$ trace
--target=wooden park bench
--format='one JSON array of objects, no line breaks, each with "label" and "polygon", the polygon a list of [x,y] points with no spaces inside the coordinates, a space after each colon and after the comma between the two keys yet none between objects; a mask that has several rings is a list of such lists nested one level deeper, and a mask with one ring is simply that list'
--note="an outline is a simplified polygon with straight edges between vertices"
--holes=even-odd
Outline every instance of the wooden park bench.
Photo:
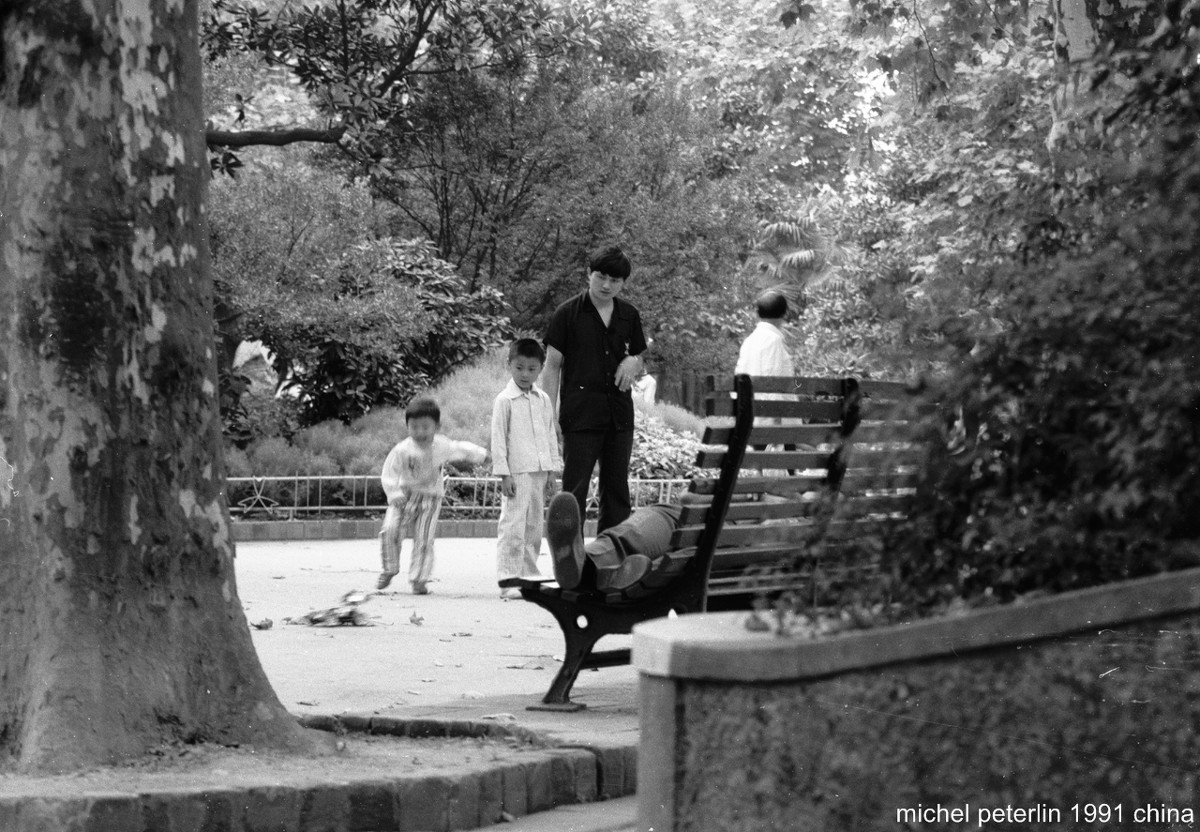
[{"label": "wooden park bench", "polygon": [[713,475],[693,478],[670,549],[638,584],[620,591],[563,590],[551,581],[525,580],[520,585],[523,598],[547,609],[556,618],[565,638],[565,661],[537,709],[575,710],[585,706],[570,701],[570,691],[581,669],[629,663],[629,649],[593,651],[598,640],[607,635],[629,634],[636,623],[666,615],[752,607],[756,600],[792,593],[812,594],[848,581],[862,580],[877,567],[879,547],[858,546],[867,536],[876,541],[903,518],[916,476],[916,452],[904,439],[906,386],[896,382],[859,381],[852,378],[760,377],[739,376],[707,379],[705,399],[707,416],[732,417],[732,423],[707,427],[696,465]]}]

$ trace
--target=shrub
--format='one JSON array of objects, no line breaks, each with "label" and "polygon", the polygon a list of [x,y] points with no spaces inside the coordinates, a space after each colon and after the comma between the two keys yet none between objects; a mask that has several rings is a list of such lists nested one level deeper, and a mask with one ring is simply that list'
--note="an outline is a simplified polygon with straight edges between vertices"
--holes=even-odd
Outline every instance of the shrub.
[{"label": "shrub", "polygon": [[640,478],[684,478],[693,476],[697,471],[695,463],[700,444],[699,438],[694,433],[679,433],[668,426],[662,419],[646,410],[638,409],[635,414],[635,437],[633,453],[630,465],[630,476]]},{"label": "shrub", "polygon": [[293,446],[303,449],[318,457],[327,457],[332,460],[339,472],[347,471],[351,459],[359,454],[357,438],[352,436],[346,425],[338,421],[332,420],[303,429],[293,437]]},{"label": "shrub", "polygon": [[687,409],[671,403],[659,401],[652,405],[648,405],[635,399],[635,406],[641,412],[659,420],[667,427],[676,433],[694,435],[697,439],[703,436],[705,425],[704,420]]},{"label": "shrub", "polygon": [[339,474],[338,465],[327,455],[314,453],[310,449],[292,445],[280,437],[272,437],[255,444],[250,450],[250,459],[254,474],[261,476],[284,476],[302,474],[313,476]]},{"label": "shrub", "polygon": [[239,448],[231,448],[226,450],[224,458],[227,477],[249,477],[254,474],[247,452]]},{"label": "shrub", "polygon": [[262,392],[247,392],[240,399],[243,435],[248,442],[270,437],[282,437],[290,440],[297,430],[299,423],[299,404],[289,396],[278,397]]}]

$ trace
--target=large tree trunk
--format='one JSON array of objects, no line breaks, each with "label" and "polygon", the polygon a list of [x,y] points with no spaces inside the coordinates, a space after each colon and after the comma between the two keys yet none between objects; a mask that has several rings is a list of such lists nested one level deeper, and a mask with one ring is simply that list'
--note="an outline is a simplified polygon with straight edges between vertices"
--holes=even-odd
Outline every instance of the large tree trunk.
[{"label": "large tree trunk", "polygon": [[14,470],[11,488],[0,479],[0,765],[31,771],[65,769],[137,755],[160,743],[207,741],[312,750],[322,746],[283,709],[260,668],[236,590],[220,448],[206,226],[202,205],[208,175],[201,108],[196,0],[7,0],[0,4],[0,455]]},{"label": "large tree trunk", "polygon": [[[1052,103],[1053,121],[1047,143],[1052,151],[1061,147],[1075,130],[1087,128],[1088,109],[1095,104],[1095,95],[1090,86],[1093,67],[1091,61],[1098,51],[1134,48],[1140,39],[1152,33],[1162,14],[1163,0],[1050,0],[1054,26],[1054,49],[1059,72],[1059,85]],[[1109,88],[1119,93],[1120,83]]]}]

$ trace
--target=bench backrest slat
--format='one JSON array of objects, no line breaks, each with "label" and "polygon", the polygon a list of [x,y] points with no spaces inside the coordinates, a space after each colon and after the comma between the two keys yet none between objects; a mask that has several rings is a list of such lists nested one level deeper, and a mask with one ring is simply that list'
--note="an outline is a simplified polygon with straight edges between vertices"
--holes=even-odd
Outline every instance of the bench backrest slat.
[{"label": "bench backrest slat", "polygon": [[[836,377],[815,377],[803,376],[775,377],[755,376],[754,381],[755,394],[768,393],[792,393],[801,395],[842,397],[844,391],[840,386],[844,379]],[[911,395],[911,386],[903,382],[884,380],[858,379],[857,384],[863,395],[878,399],[904,400]],[[727,391],[733,390],[734,375],[715,375],[708,378],[707,390]]]}]

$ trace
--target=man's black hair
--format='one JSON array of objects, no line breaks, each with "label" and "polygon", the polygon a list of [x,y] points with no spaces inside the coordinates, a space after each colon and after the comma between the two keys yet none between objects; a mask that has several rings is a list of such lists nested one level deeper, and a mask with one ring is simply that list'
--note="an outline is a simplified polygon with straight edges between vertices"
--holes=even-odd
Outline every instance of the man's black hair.
[{"label": "man's black hair", "polygon": [[589,272],[599,272],[608,276],[624,280],[628,278],[631,272],[631,263],[618,245],[607,245],[596,249],[591,255],[589,262]]},{"label": "man's black hair", "polygon": [[432,418],[435,423],[440,425],[441,417],[441,413],[440,408],[435,400],[429,397],[419,397],[410,401],[405,411],[405,418],[406,424],[414,419],[425,417]]},{"label": "man's black hair", "polygon": [[510,362],[518,357],[535,358],[544,365],[546,360],[546,351],[538,340],[531,338],[521,338],[513,341],[509,348],[508,359]]},{"label": "man's black hair", "polygon": [[762,319],[780,319],[786,317],[788,310],[788,303],[786,297],[778,292],[769,291],[760,295],[756,302],[758,317]]}]

